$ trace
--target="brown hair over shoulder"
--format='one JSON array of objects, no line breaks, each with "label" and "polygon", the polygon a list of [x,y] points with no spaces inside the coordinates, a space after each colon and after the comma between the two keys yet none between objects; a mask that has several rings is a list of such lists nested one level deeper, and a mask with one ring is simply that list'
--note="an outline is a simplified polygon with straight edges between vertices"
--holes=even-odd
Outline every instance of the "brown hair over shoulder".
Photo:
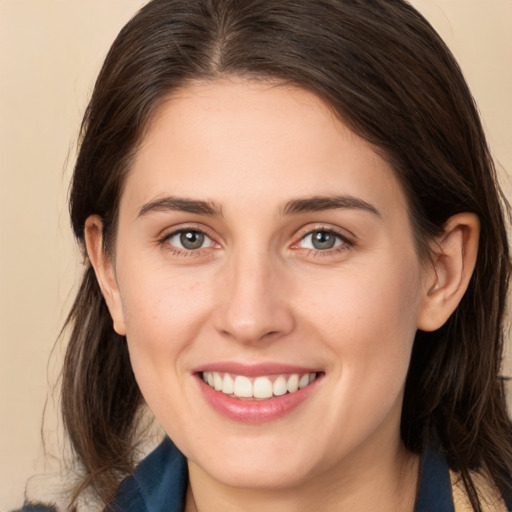
[{"label": "brown hair over shoulder", "polygon": [[[71,187],[70,210],[74,233],[83,247],[85,219],[95,213],[104,220],[105,251],[114,253],[118,206],[126,175],[152,115],[170,93],[194,80],[210,80],[230,75],[260,80],[273,79],[298,86],[320,96],[353,131],[372,144],[393,167],[407,194],[419,255],[428,260],[428,242],[442,231],[446,219],[460,212],[475,212],[481,221],[481,233],[478,260],[468,290],[453,315],[442,328],[432,333],[417,332],[406,387],[401,426],[402,438],[408,449],[419,454],[428,444],[446,455],[450,468],[461,473],[475,511],[481,510],[469,471],[485,471],[506,497],[512,497],[512,434],[500,372],[503,344],[503,322],[511,269],[505,221],[509,208],[497,185],[494,167],[475,105],[460,70],[449,50],[426,20],[404,0],[152,0],[123,28],[106,57],[83,121],[80,147]],[[84,476],[75,489],[74,499],[88,487],[106,503],[110,503],[121,479],[133,471],[136,427],[143,401],[132,372],[125,340],[116,334],[90,264],[86,261],[84,277],[67,322],[71,328],[62,381],[62,410],[64,423]]]}]

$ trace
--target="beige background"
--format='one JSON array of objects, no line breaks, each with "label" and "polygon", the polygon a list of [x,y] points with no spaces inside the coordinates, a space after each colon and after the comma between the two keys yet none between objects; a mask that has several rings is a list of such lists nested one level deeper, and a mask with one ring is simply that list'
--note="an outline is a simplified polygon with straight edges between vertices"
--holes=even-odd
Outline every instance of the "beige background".
[{"label": "beige background", "polygon": [[[32,475],[52,470],[53,458],[43,458],[40,431],[43,407],[51,384],[55,382],[64,343],[58,344],[50,357],[78,277],[80,262],[68,225],[66,198],[70,170],[74,157],[79,123],[102,59],[116,33],[143,1],[134,0],[0,0],[0,406],[0,511],[20,505],[27,479]],[[502,172],[502,184],[512,199],[512,29],[512,0],[414,0],[414,4],[426,15],[445,39],[459,60],[479,105],[495,157]],[[50,398],[46,423],[50,443],[55,443],[56,413]]]}]

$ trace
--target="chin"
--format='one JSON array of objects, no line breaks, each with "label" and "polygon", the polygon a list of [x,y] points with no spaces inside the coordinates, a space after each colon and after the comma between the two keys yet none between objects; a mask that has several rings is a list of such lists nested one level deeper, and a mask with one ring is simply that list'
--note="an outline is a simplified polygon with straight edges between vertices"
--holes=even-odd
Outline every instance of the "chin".
[{"label": "chin", "polygon": [[308,472],[299,470],[294,464],[279,463],[271,462],[264,464],[258,464],[254,462],[234,460],[235,461],[224,461],[220,464],[210,464],[206,467],[200,468],[205,471],[215,480],[229,487],[258,490],[281,490],[298,486],[302,484],[307,478]]},{"label": "chin", "polygon": [[233,441],[230,449],[223,450],[224,455],[212,454],[208,456],[190,457],[188,461],[215,480],[227,486],[236,488],[277,490],[296,487],[312,476],[315,467],[314,456],[300,453],[295,450],[276,450],[277,441],[264,448],[260,443],[252,449],[236,449],[237,442]]}]

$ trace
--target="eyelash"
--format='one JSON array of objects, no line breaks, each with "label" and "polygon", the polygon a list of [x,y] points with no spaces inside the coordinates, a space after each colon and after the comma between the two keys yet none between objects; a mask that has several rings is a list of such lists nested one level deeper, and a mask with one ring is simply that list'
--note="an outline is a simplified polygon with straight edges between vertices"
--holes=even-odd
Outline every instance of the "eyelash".
[{"label": "eyelash", "polygon": [[[335,255],[348,250],[355,246],[355,242],[347,237],[347,236],[334,229],[323,226],[315,226],[313,229],[307,228],[297,241],[292,244],[291,248],[294,250],[298,250],[307,251],[307,254],[316,257],[327,257]],[[300,243],[304,241],[307,237],[311,237],[316,233],[322,233],[336,237],[336,243],[340,242],[340,244],[328,249],[302,248],[298,247]]]},{"label": "eyelash", "polygon": [[[197,227],[183,227],[165,235],[158,240],[158,244],[162,246],[174,255],[181,256],[193,256],[215,245],[218,245],[206,231]],[[194,233],[208,238],[211,242],[211,246],[201,247],[194,249],[189,249],[177,247],[169,242],[174,237],[185,233]]]},{"label": "eyelash", "polygon": [[[291,250],[299,250],[306,251],[307,255],[312,255],[315,257],[331,256],[347,250],[353,247],[356,244],[346,236],[334,229],[321,226],[317,226],[305,230],[298,240],[291,245]],[[198,254],[205,250],[218,245],[210,235],[204,230],[197,227],[184,227],[167,234],[166,234],[158,240],[158,244],[164,247],[173,254],[179,256],[193,256]],[[209,246],[193,249],[179,248],[169,242],[174,237],[185,233],[194,233],[208,238],[212,242]],[[312,236],[316,233],[322,233],[336,237],[335,243],[342,242],[329,249],[302,248],[298,245],[308,237]]]}]

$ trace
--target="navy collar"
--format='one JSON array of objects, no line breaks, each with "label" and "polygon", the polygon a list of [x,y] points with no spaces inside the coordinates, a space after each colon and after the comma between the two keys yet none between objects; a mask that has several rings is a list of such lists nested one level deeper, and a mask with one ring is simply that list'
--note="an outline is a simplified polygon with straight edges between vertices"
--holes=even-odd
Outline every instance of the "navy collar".
[{"label": "navy collar", "polygon": [[[120,487],[111,510],[118,512],[183,512],[188,481],[187,460],[167,437],[163,442],[138,465],[133,475],[127,478]],[[440,454],[427,450],[422,458],[419,488],[414,512],[454,512],[449,471],[445,460]]]},{"label": "navy collar", "polygon": [[116,512],[180,512],[184,510],[185,499],[188,482],[188,472],[186,459],[167,436],[162,443],[144,459],[140,462],[132,476],[128,477],[121,485],[111,509]]},{"label": "navy collar", "polygon": [[422,458],[418,493],[414,512],[455,512],[452,494],[450,476],[448,466],[443,456],[438,453],[427,449]]}]

